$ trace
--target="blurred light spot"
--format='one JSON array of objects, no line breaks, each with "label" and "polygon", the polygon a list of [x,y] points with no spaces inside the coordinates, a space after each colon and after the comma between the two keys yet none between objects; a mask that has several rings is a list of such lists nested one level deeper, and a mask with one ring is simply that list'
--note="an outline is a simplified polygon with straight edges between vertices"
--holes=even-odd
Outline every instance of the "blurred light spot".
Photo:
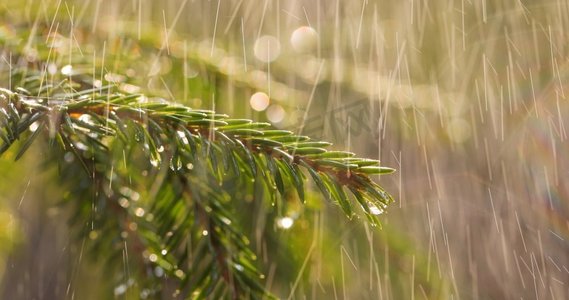
[{"label": "blurred light spot", "polygon": [[181,270],[180,269],[176,270],[174,274],[179,278],[183,278],[184,274],[185,273]]},{"label": "blurred light spot", "polygon": [[128,93],[136,93],[140,91],[140,87],[135,85],[123,83],[123,84],[120,85],[120,89]]},{"label": "blurred light spot", "polygon": [[107,73],[104,75],[104,79],[109,82],[116,82],[114,83],[122,82],[125,80],[125,76],[119,74],[113,73]]},{"label": "blurred light spot", "polygon": [[68,76],[72,75],[73,69],[74,68],[70,65],[64,65],[66,66],[62,67],[61,72],[63,75],[67,75]]},{"label": "blurred light spot", "polygon": [[254,47],[254,54],[257,59],[263,62],[271,62],[275,60],[280,54],[280,43],[274,36],[265,35],[256,40]]},{"label": "blurred light spot", "polygon": [[282,106],[275,104],[274,104],[269,107],[268,108],[266,112],[267,118],[270,122],[275,123],[280,123],[284,118],[286,113]]},{"label": "blurred light spot", "polygon": [[162,249],[161,251],[161,255],[163,255],[163,256],[167,254],[169,252],[165,249]]},{"label": "blurred light spot", "polygon": [[131,231],[136,231],[138,226],[137,223],[131,222],[128,226]]},{"label": "blurred light spot", "polygon": [[117,296],[124,294],[126,292],[127,288],[126,284],[121,284],[114,288],[114,295]]},{"label": "blurred light spot", "polygon": [[132,77],[136,76],[136,71],[134,69],[130,68],[126,70],[126,74],[128,77]]},{"label": "blurred light spot", "polygon": [[192,107],[200,107],[202,104],[202,100],[199,98],[193,98],[190,103],[194,106]]},{"label": "blurred light spot", "polygon": [[127,199],[123,197],[121,197],[118,202],[121,207],[126,208],[128,207],[130,203],[129,203],[128,199]]},{"label": "blurred light spot", "polygon": [[235,267],[238,271],[242,271],[240,272],[244,271],[244,267],[243,266],[239,264],[235,264]]},{"label": "blurred light spot", "polygon": [[257,111],[262,111],[266,109],[269,105],[270,101],[268,96],[266,93],[260,92],[256,92],[258,93],[253,94],[250,99],[250,104],[253,109]]},{"label": "blurred light spot", "polygon": [[277,225],[278,227],[283,229],[287,229],[291,228],[294,223],[294,221],[292,218],[288,217],[284,217],[277,220]]},{"label": "blurred light spot", "polygon": [[94,230],[93,230],[89,232],[89,238],[92,240],[94,240],[98,238],[98,232]]},{"label": "blurred light spot", "polygon": [[203,236],[207,236],[209,234],[207,230],[203,230],[202,233]]},{"label": "blurred light spot", "polygon": [[321,82],[325,79],[327,75],[324,75],[329,72],[329,68],[326,61],[322,59],[314,58],[310,58],[312,59],[307,59],[303,61],[303,65],[302,69],[299,74],[305,81],[311,84],[316,84]]},{"label": "blurred light spot", "polygon": [[158,277],[162,277],[164,274],[164,270],[160,267],[156,267],[154,270],[154,274]]},{"label": "blurred light spot", "polygon": [[235,57],[224,57],[221,62],[219,67],[221,72],[225,74],[231,75],[235,75],[239,74],[240,71],[244,69],[241,63],[240,59],[239,59]]},{"label": "blurred light spot", "polygon": [[64,158],[65,162],[69,163],[73,162],[75,158],[74,154],[70,151],[64,154]]},{"label": "blurred light spot", "polygon": [[50,63],[48,66],[47,70],[49,74],[54,75],[57,73],[57,65],[53,63]]},{"label": "blurred light spot", "polygon": [[229,225],[232,223],[231,220],[227,219],[229,218],[221,217],[221,221],[226,224]]},{"label": "blurred light spot", "polygon": [[136,208],[135,213],[135,214],[137,217],[141,217],[144,216],[145,212],[144,209],[143,209],[139,207],[140,208]]},{"label": "blurred light spot", "polygon": [[296,52],[302,53],[306,53],[311,51],[315,49],[317,45],[318,39],[318,35],[316,31],[312,27],[306,26],[301,26],[292,33],[290,41],[293,48]]},{"label": "blurred light spot", "polygon": [[151,222],[154,220],[154,215],[151,213],[146,216],[146,221]]},{"label": "blurred light spot", "polygon": [[156,254],[152,254],[149,256],[149,260],[152,262],[156,262],[158,258]]}]

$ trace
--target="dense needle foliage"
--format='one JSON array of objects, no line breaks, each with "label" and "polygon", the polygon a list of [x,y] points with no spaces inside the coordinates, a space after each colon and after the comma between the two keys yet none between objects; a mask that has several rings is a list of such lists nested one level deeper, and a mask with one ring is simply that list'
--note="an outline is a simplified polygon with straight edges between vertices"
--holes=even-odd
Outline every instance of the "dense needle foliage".
[{"label": "dense needle foliage", "polygon": [[[0,106],[0,153],[19,159],[32,147],[40,147],[47,169],[56,168],[60,182],[67,190],[64,201],[73,211],[70,223],[76,232],[78,241],[87,237],[92,240],[90,252],[106,263],[116,282],[123,283],[119,290],[137,286],[142,296],[161,295],[170,290],[177,297],[272,297],[264,286],[264,275],[259,271],[261,263],[252,249],[243,227],[249,220],[238,217],[235,211],[250,209],[257,202],[267,203],[265,214],[281,215],[292,202],[306,203],[306,190],[313,187],[330,203],[336,203],[349,219],[362,213],[372,225],[379,225],[377,217],[393,200],[369,175],[391,173],[393,169],[381,166],[379,161],[355,157],[354,153],[327,149],[332,144],[289,131],[272,128],[270,124],[232,117],[209,110],[194,109],[142,92],[135,85],[123,83],[121,69],[108,73],[103,62],[97,60],[86,50],[79,54],[67,53],[58,57],[56,53],[60,38],[46,28],[39,33],[27,32],[27,43],[17,34],[0,36],[4,53],[10,53],[12,63],[9,72],[1,73]],[[120,263],[128,247],[135,269],[125,270]]]}]

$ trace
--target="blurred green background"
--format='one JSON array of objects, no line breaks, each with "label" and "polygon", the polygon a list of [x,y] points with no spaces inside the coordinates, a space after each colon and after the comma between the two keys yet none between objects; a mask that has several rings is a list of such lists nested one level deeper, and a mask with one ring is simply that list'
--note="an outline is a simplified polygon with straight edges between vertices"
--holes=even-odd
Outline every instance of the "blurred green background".
[{"label": "blurred green background", "polygon": [[[267,285],[279,296],[303,299],[569,299],[569,146],[565,124],[569,119],[569,90],[565,90],[569,73],[569,2],[557,1],[395,1],[171,0],[85,1],[21,0],[0,2],[0,36],[17,36],[16,32],[51,29],[58,53],[77,52],[104,60],[106,73],[117,76],[124,90],[136,89],[196,108],[211,108],[230,115],[268,121],[277,126],[333,142],[337,149],[348,149],[362,156],[381,159],[384,165],[398,169],[396,174],[376,179],[398,200],[383,214],[383,229],[371,228],[359,220],[347,221],[334,206],[301,207],[291,210],[292,227],[255,221],[274,230],[272,235],[257,238],[251,247],[261,252],[266,238],[284,249],[269,260],[261,258],[267,267]],[[98,291],[109,283],[99,263],[82,259],[81,244],[73,240],[65,223],[66,210],[55,206],[64,192],[47,179],[49,172],[41,171],[41,149],[33,149],[36,153],[15,164],[8,153],[0,161],[0,270],[2,299],[99,299]],[[10,55],[6,50],[0,53],[0,73],[9,71]],[[128,297],[117,292],[116,299]]]}]

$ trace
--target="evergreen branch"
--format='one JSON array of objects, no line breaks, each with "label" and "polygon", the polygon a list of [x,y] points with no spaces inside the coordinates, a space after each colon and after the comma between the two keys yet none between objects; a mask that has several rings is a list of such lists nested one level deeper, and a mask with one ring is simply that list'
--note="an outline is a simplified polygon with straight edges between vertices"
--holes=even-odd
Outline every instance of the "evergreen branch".
[{"label": "evergreen branch", "polygon": [[[71,90],[73,82],[64,80],[57,84],[58,88],[42,96],[29,96],[35,93],[24,88],[13,91],[3,90],[4,97],[10,100],[3,104],[4,122],[11,124],[1,136],[3,141],[0,151],[4,151],[33,123],[41,119],[56,119],[58,123],[50,125],[57,133],[63,124],[69,125],[71,130],[80,130],[100,138],[107,136],[117,136],[124,139],[127,135],[125,121],[130,120],[140,137],[144,137],[144,144],[152,164],[157,166],[163,158],[162,147],[170,147],[158,136],[167,132],[170,137],[178,141],[179,146],[190,154],[190,162],[194,164],[199,147],[204,157],[209,160],[210,171],[221,181],[224,173],[231,169],[236,175],[244,171],[263,180],[268,190],[277,190],[284,196],[283,176],[291,179],[300,196],[304,195],[303,186],[298,183],[303,182],[303,173],[299,171],[299,165],[306,170],[327,199],[340,205],[350,219],[353,215],[352,205],[347,199],[345,189],[349,190],[373,223],[378,223],[374,213],[383,211],[392,200],[386,192],[369,178],[370,174],[390,174],[394,169],[381,166],[379,161],[354,157],[354,153],[343,151],[331,151],[326,149],[327,144],[288,131],[270,129],[270,124],[243,119],[233,119],[209,110],[194,110],[184,106],[161,102],[150,102],[144,95],[115,92],[104,89],[89,89],[87,93],[65,91]],[[20,157],[36,135],[32,134],[30,140],[21,149]],[[269,170],[269,174],[256,175],[258,169]],[[25,80],[29,84],[35,76],[30,74]],[[178,156],[172,158],[177,169]],[[26,116],[21,120],[20,115]]]}]

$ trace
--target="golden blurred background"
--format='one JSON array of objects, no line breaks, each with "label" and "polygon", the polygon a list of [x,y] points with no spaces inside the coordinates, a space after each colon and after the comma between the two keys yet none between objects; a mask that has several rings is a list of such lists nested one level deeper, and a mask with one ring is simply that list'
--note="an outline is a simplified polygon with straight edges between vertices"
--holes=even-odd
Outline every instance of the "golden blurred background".
[{"label": "golden blurred background", "polygon": [[[21,0],[0,2],[0,35],[14,34],[10,24],[26,24],[31,31],[39,22],[55,29],[66,46],[62,50],[105,58],[109,73],[122,67],[121,54],[130,58],[129,77],[149,93],[198,108],[213,108],[228,115],[269,121],[277,126],[333,142],[338,149],[347,149],[397,169],[397,173],[377,179],[397,200],[382,216],[383,229],[374,229],[357,220],[348,222],[333,206],[317,213],[296,216],[278,238],[297,251],[297,257],[267,263],[273,289],[279,297],[301,299],[569,299],[569,145],[565,123],[569,121],[569,90],[565,90],[569,73],[569,2],[560,0],[534,1],[482,0],[478,1],[290,0],[162,0],[80,0]],[[3,295],[9,299],[97,298],[95,287],[105,281],[96,264],[76,264],[78,249],[71,249],[64,224],[48,204],[56,203],[41,185],[41,176],[3,158],[0,179],[0,260]],[[10,54],[1,53],[0,72],[6,72]],[[23,163],[35,169],[39,163],[31,157]],[[295,284],[296,277],[305,279]]]}]

